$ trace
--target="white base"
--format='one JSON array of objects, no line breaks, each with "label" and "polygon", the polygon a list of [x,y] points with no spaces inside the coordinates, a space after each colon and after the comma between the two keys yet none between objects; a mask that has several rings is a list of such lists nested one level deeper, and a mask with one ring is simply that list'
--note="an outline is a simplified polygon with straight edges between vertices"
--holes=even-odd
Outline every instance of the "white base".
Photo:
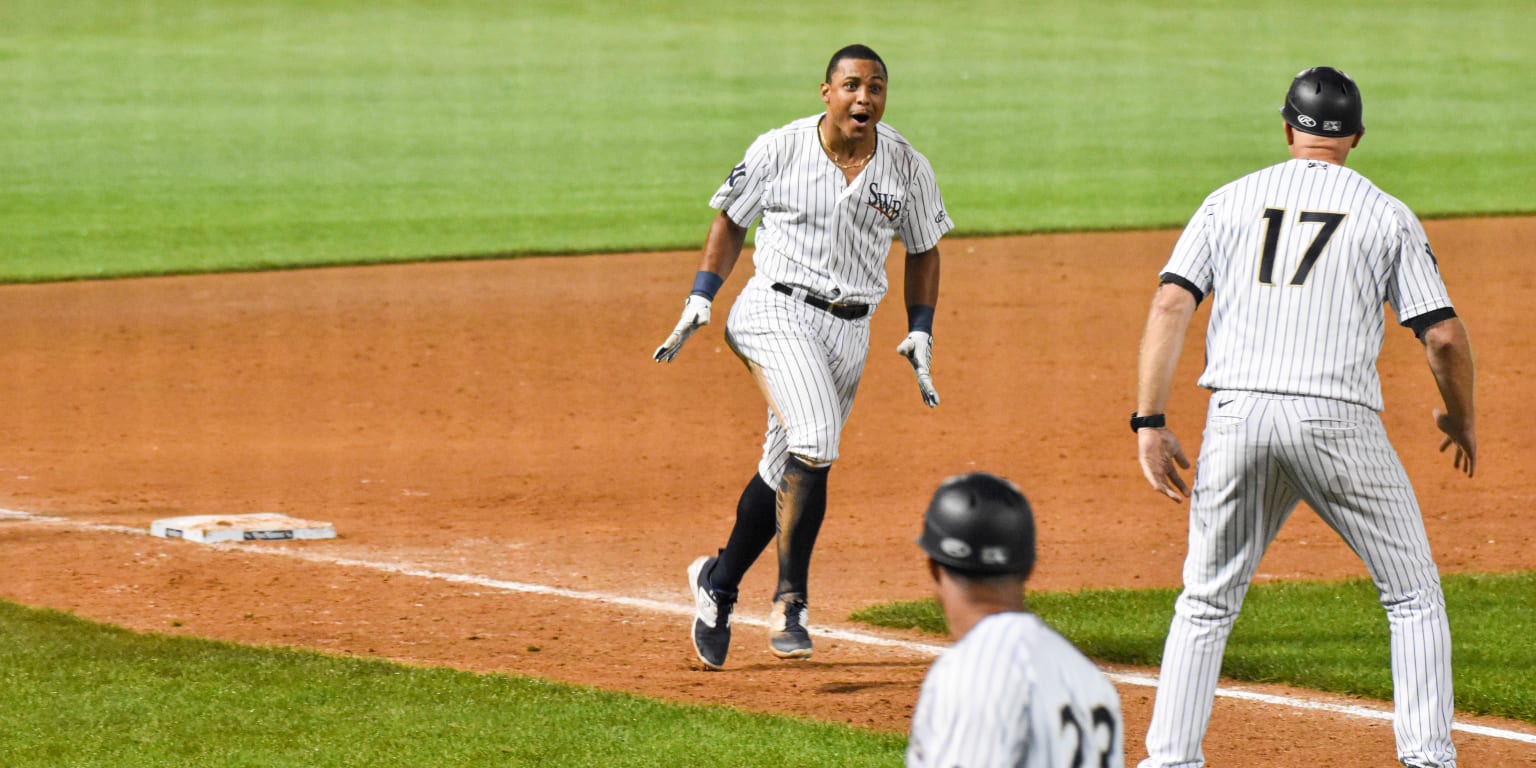
[{"label": "white base", "polygon": [[169,518],[153,521],[150,530],[151,535],[167,538],[177,538],[200,543],[211,543],[231,541],[270,541],[336,538],[336,533],[331,523],[302,520],[275,513],[254,513],[233,515],[203,515]]}]

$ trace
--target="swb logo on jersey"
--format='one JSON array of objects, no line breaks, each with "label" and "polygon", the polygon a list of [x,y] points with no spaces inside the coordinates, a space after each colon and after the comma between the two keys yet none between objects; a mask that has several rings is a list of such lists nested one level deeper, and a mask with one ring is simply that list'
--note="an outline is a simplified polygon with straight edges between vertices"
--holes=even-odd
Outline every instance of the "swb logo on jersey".
[{"label": "swb logo on jersey", "polygon": [[895,193],[880,193],[877,183],[872,182],[869,186],[869,196],[865,203],[878,211],[889,220],[894,220],[900,213],[903,203],[899,195]]}]

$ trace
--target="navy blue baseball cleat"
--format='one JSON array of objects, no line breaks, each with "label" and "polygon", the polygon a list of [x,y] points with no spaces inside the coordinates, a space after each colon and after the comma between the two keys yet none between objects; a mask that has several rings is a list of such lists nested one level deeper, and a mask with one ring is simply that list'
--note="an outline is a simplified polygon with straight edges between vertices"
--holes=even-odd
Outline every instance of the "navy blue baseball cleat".
[{"label": "navy blue baseball cleat", "polygon": [[715,589],[710,583],[707,575],[714,565],[716,557],[701,556],[692,563],[688,570],[690,588],[695,600],[695,617],[692,630],[692,639],[698,658],[705,666],[715,670],[723,668],[729,648],[731,614],[736,601],[736,593]]}]

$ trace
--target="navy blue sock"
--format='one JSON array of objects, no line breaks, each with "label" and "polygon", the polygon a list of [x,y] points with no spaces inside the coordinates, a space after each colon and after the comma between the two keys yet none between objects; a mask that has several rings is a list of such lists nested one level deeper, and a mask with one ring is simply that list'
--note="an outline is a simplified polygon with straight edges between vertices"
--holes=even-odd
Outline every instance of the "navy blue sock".
[{"label": "navy blue sock", "polygon": [[776,492],[755,471],[753,477],[741,494],[738,504],[735,523],[725,547],[719,551],[718,558],[708,578],[715,588],[733,594],[743,577],[774,538],[776,530]]}]

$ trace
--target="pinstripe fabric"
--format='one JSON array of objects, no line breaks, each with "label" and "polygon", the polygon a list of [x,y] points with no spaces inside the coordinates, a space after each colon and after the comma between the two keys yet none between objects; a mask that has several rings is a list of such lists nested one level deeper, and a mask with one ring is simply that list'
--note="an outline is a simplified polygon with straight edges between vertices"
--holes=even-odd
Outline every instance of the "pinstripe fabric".
[{"label": "pinstripe fabric", "polygon": [[833,462],[838,456],[840,433],[849,415],[867,357],[870,331],[870,317],[846,321],[793,297],[772,291],[768,279],[754,274],[733,305],[726,326],[726,340],[738,355],[753,365],[769,405],[767,430],[759,472],[771,487],[778,487],[790,452],[817,463]]},{"label": "pinstripe fabric", "polygon": [[[1402,321],[1451,305],[1420,222],[1406,206],[1351,169],[1318,161],[1294,159],[1243,177],[1211,193],[1187,226],[1163,272],[1180,276],[1213,298],[1207,338],[1208,363],[1198,383],[1205,388],[1289,393],[1345,400],[1381,410],[1383,405],[1375,363],[1385,335],[1383,301],[1389,302]],[[1294,284],[1308,248],[1322,235],[1323,223],[1302,220],[1305,212],[1344,215],[1299,285]],[[1269,282],[1262,281],[1261,262],[1266,236],[1278,236]],[[1264,215],[1267,208],[1281,212],[1272,220]]]},{"label": "pinstripe fabric", "polygon": [[906,763],[909,768],[1016,766],[1020,768],[1069,768],[1073,766],[1124,766],[1123,724],[1118,693],[1102,672],[1073,646],[1032,613],[1001,613],[986,617],[935,662],[924,681],[912,720]]},{"label": "pinstripe fabric", "polygon": [[1201,766],[1204,759],[1199,746],[1208,723],[1225,645],[1259,560],[1299,501],[1306,501],[1363,560],[1388,614],[1396,714],[1394,726],[1400,756],[1414,766],[1454,765],[1449,628],[1437,571],[1411,485],[1375,411],[1360,405],[1319,398],[1219,391],[1211,399],[1190,512],[1189,553],[1184,569],[1184,585],[1166,643],[1145,766]]},{"label": "pinstripe fabric", "polygon": [[761,216],[753,258],[755,273],[775,282],[800,287],[829,301],[877,305],[888,289],[884,264],[894,235],[900,235],[909,254],[932,249],[954,225],[946,212],[929,161],[886,123],[877,123],[877,149],[864,169],[851,184],[821,149],[817,133],[820,114],[803,118],[757,137],[742,161],[712,197],[710,206],[726,212],[737,225],[748,227]]},{"label": "pinstripe fabric", "polygon": [[1349,169],[1317,161],[1293,159],[1237,180],[1211,194],[1185,229],[1164,272],[1214,297],[1201,384],[1212,391],[1192,495],[1184,584],[1167,637],[1143,768],[1203,766],[1202,746],[1226,643],[1259,560],[1297,504],[1304,501],[1360,556],[1377,588],[1389,622],[1397,755],[1406,766],[1455,766],[1457,757],[1450,737],[1453,712],[1450,634],[1440,581],[1411,483],[1376,414],[1383,406],[1376,366],[1384,334],[1384,302],[1404,321],[1451,305],[1421,225],[1409,209]]},{"label": "pinstripe fabric", "polygon": [[[760,135],[709,202],[744,228],[761,218],[755,242],[754,274],[732,307],[726,326],[726,342],[753,367],[769,405],[768,424],[759,472],[772,488],[778,485],[790,452],[820,464],[837,459],[840,434],[851,410],[869,348],[870,316],[888,289],[885,266],[893,236],[901,236],[909,253],[931,250],[954,225],[945,210],[930,163],[893,128],[878,122],[876,151],[852,184],[826,156],[818,139],[819,113]],[[871,314],[857,320],[844,320],[804,303],[799,294],[790,297],[771,290],[772,283],[783,283],[831,302],[872,305]]]}]

